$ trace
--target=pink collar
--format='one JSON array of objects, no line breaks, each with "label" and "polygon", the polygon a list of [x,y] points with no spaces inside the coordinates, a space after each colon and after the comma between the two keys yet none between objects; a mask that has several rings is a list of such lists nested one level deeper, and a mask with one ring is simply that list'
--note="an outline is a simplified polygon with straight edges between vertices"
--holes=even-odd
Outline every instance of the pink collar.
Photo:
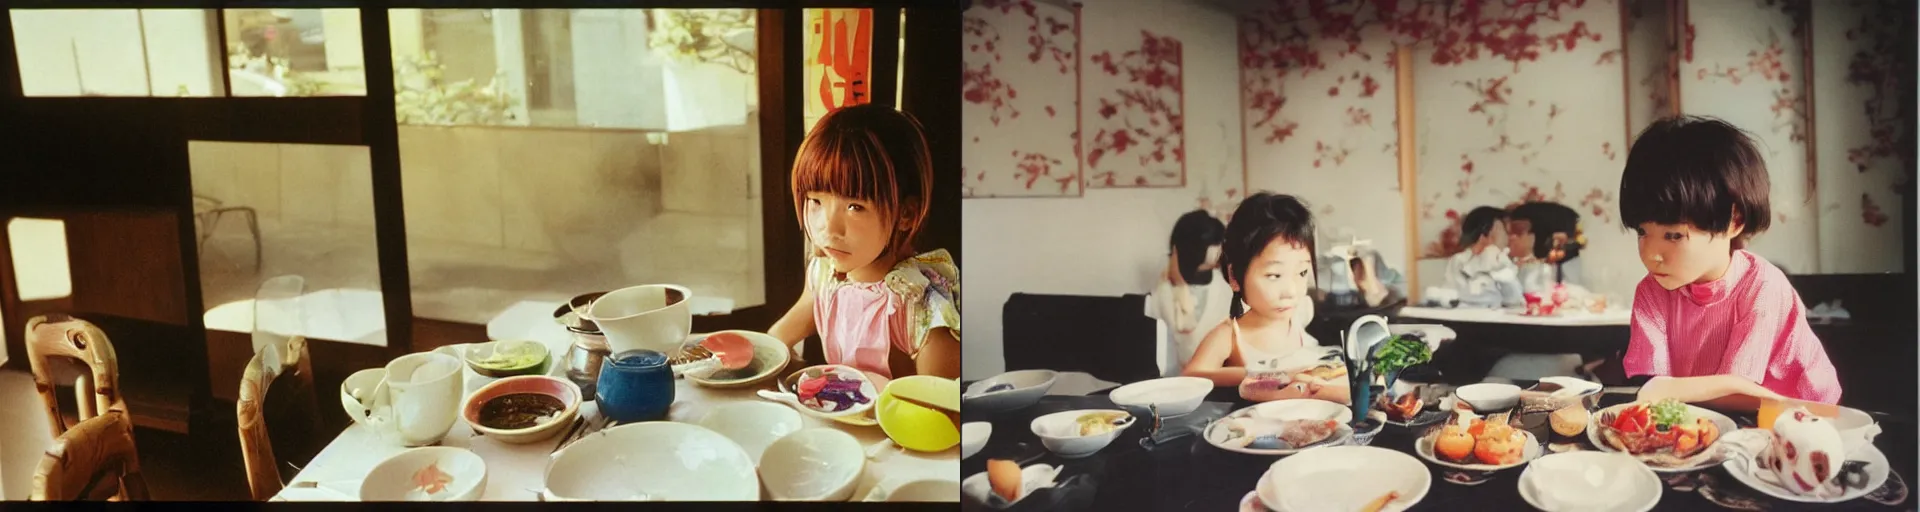
[{"label": "pink collar", "polygon": [[1700,306],[1711,306],[1731,296],[1733,288],[1740,283],[1751,268],[1751,256],[1743,250],[1737,250],[1733,252],[1729,267],[1724,275],[1719,279],[1704,283],[1694,283],[1683,286],[1681,290],[1688,299]]}]

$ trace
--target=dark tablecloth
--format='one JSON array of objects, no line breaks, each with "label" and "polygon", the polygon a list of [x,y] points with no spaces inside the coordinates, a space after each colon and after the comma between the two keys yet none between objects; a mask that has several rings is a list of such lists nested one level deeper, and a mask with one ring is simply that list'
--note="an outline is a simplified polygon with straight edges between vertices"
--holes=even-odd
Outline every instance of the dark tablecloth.
[{"label": "dark tablecloth", "polygon": [[[962,464],[963,477],[983,472],[988,459],[1013,459],[1024,464],[1043,463],[1063,468],[1057,481],[1068,482],[1063,487],[1038,491],[1017,504],[1012,510],[1076,511],[1081,510],[1161,510],[1236,511],[1239,502],[1278,458],[1247,455],[1213,448],[1196,433],[1205,423],[1249,404],[1209,401],[1194,413],[1163,422],[1162,436],[1189,427],[1195,434],[1143,444],[1148,421],[1139,422],[1099,453],[1082,459],[1063,459],[1047,451],[1030,429],[1031,420],[1045,414],[1076,409],[1117,408],[1103,395],[1079,397],[1049,396],[1033,407],[994,415],[963,412],[964,421],[990,421],[994,427],[989,444]],[[1719,504],[1746,502],[1762,510],[1797,510],[1811,507],[1773,499],[1748,488],[1719,468],[1713,468],[1670,482],[1655,510],[1718,510],[1730,508]],[[1446,483],[1436,471],[1429,494],[1411,510],[1530,510],[1517,488],[1523,467],[1508,470],[1475,487]],[[1916,452],[1914,427],[1910,421],[1883,418],[1876,444],[1889,457],[1894,474],[1878,496],[1897,505],[1889,505],[1864,498],[1841,504],[1813,506],[1818,510],[1915,510],[1914,500],[1906,499],[1905,476],[1913,474]],[[1389,425],[1370,444],[1411,454],[1416,432]],[[1603,406],[1632,400],[1628,395],[1606,395]],[[985,506],[963,497],[964,510],[988,510]],[[1751,427],[1752,414],[1733,417]]]}]

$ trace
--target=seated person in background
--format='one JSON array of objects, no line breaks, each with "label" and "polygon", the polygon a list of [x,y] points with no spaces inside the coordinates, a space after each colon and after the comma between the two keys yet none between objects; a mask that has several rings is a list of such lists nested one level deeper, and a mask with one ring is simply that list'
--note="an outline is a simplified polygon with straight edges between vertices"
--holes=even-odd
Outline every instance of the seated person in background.
[{"label": "seated person in background", "polygon": [[1337,371],[1320,362],[1325,351],[1305,330],[1313,317],[1313,304],[1307,292],[1314,281],[1314,229],[1311,213],[1303,203],[1293,197],[1262,192],[1249,197],[1240,204],[1227,228],[1223,250],[1223,270],[1234,293],[1229,320],[1211,330],[1203,340],[1182,374],[1210,379],[1218,386],[1239,386],[1243,398],[1254,402],[1290,398],[1317,398],[1343,403],[1350,402],[1344,366],[1336,362]]},{"label": "seated person in background", "polygon": [[1580,228],[1578,213],[1564,205],[1548,202],[1530,202],[1515,207],[1508,215],[1507,223],[1511,255],[1520,272],[1520,281],[1529,291],[1538,286],[1550,287],[1557,283],[1583,287],[1587,284],[1578,257],[1585,240]]},{"label": "seated person in background", "polygon": [[1621,221],[1639,236],[1639,257],[1650,273],[1635,289],[1630,342],[1623,364],[1628,378],[1646,379],[1638,397],[1644,400],[1672,398],[1687,402],[1709,402],[1728,409],[1755,409],[1762,400],[1783,397],[1833,404],[1842,396],[1835,369],[1806,319],[1806,308],[1784,273],[1764,259],[1744,249],[1751,237],[1766,230],[1770,220],[1770,181],[1763,157],[1747,133],[1719,119],[1684,116],[1659,120],[1640,134],[1629,152],[1619,193]]},{"label": "seated person in background", "polygon": [[1170,371],[1177,371],[1189,362],[1203,337],[1227,319],[1233,292],[1217,269],[1226,226],[1203,209],[1183,214],[1177,221],[1170,238],[1169,266],[1160,278],[1149,302],[1153,310],[1149,315],[1166,323],[1169,330],[1171,365],[1166,367]]},{"label": "seated person in background", "polygon": [[1458,292],[1460,305],[1464,307],[1495,308],[1521,306],[1524,302],[1517,268],[1509,256],[1505,246],[1507,235],[1504,224],[1505,213],[1497,208],[1482,206],[1470,211],[1462,223],[1460,243],[1467,248],[1449,259],[1447,270],[1448,283]]}]

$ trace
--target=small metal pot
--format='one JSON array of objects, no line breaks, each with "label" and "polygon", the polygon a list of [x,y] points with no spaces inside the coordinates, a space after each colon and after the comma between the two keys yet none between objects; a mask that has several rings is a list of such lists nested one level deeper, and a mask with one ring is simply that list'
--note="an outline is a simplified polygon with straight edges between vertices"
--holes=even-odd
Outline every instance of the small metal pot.
[{"label": "small metal pot", "polygon": [[572,333],[573,343],[561,361],[568,379],[580,387],[584,399],[591,400],[596,396],[596,387],[603,362],[612,355],[604,335],[592,321],[580,317],[576,312],[607,292],[595,292],[574,297],[568,304],[560,306],[554,313],[555,321]]}]

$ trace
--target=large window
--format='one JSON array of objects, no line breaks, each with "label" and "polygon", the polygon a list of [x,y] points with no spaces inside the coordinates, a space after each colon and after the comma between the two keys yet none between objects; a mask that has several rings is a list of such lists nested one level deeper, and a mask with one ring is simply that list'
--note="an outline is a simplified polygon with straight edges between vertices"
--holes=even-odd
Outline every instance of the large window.
[{"label": "large window", "polygon": [[218,37],[210,23],[212,10],[103,9],[99,10],[9,10],[24,95],[28,96],[224,96],[216,62]]},{"label": "large window", "polygon": [[226,62],[233,95],[285,97],[336,95],[361,96],[366,92],[359,14],[358,9],[230,9],[224,11]]},{"label": "large window", "polygon": [[552,307],[578,294],[646,283],[675,283],[691,287],[697,311],[722,312],[765,304],[765,295],[753,11],[743,10],[548,10],[458,9],[391,11],[398,122],[413,306],[416,317],[485,325],[515,314],[551,314]]}]

